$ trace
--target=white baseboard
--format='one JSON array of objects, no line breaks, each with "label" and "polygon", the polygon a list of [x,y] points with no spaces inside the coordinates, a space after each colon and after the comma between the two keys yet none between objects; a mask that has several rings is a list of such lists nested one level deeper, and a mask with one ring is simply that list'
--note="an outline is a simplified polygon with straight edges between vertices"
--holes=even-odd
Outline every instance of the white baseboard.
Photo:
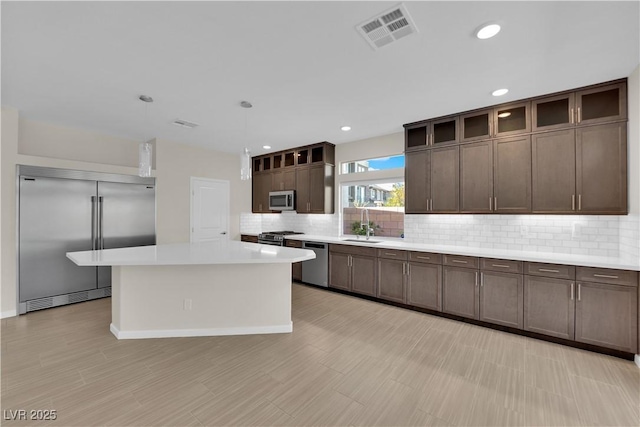
[{"label": "white baseboard", "polygon": [[2,319],[10,317],[14,317],[17,315],[17,311],[15,310],[10,310],[8,311],[0,312],[0,318]]},{"label": "white baseboard", "polygon": [[636,365],[640,368],[640,354],[636,354],[634,357],[634,361]]},{"label": "white baseboard", "polygon": [[291,333],[293,329],[291,321],[288,325],[275,325],[269,326],[247,327],[216,328],[194,329],[156,330],[145,330],[121,331],[113,324],[110,325],[110,330],[115,337],[119,339],[134,339],[157,338],[180,337],[215,336],[238,335],[264,334],[285,333]]}]

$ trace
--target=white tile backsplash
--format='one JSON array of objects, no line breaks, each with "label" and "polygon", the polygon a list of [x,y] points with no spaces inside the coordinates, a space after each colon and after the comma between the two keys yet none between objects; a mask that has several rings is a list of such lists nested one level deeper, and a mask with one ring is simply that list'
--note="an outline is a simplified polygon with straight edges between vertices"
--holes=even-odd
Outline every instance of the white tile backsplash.
[{"label": "white tile backsplash", "polygon": [[[636,260],[640,258],[640,214],[622,216],[550,215],[405,215],[405,240],[409,242],[488,248],[605,256],[627,258]],[[339,236],[340,230],[340,222],[339,215],[298,214],[294,212],[279,214],[259,214],[243,213],[240,217],[240,231],[246,233],[258,233],[262,231],[285,230],[293,230],[315,235]]]}]

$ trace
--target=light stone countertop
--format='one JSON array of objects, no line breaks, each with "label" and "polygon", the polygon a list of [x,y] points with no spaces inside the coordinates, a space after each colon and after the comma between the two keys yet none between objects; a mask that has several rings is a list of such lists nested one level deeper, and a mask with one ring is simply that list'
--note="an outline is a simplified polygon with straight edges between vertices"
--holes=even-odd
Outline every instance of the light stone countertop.
[{"label": "light stone countertop", "polygon": [[315,259],[314,251],[286,247],[282,247],[235,241],[216,241],[218,242],[184,243],[134,247],[92,251],[70,252],[66,254],[69,259],[79,266],[175,265],[247,264],[291,263]]},{"label": "light stone countertop", "polygon": [[346,237],[326,236],[302,234],[303,235],[291,235],[284,237],[289,240],[309,241],[348,245],[401,250],[439,253],[444,254],[457,255],[536,262],[616,269],[640,271],[640,259],[582,255],[543,252],[523,251],[504,249],[483,248],[449,245],[434,245],[419,243],[410,243],[397,238],[371,237],[371,240],[379,243],[367,242],[363,236],[360,242],[344,241],[355,237]]}]

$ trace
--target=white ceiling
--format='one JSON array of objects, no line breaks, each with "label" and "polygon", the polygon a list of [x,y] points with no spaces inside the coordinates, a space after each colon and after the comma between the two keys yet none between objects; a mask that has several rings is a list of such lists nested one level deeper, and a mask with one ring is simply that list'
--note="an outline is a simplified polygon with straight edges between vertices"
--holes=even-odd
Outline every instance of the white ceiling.
[{"label": "white ceiling", "polygon": [[[375,51],[356,33],[355,26],[398,2],[340,2],[2,2],[2,105],[18,108],[22,117],[138,139],[157,137],[237,153],[246,145],[257,155],[264,143],[273,146],[272,151],[326,140],[337,144],[400,131],[405,123],[628,76],[640,64],[639,2],[404,2],[420,32]],[[499,21],[504,29],[495,38],[483,41],[474,37],[474,29],[488,21]],[[197,129],[183,129],[170,124],[178,118],[201,124]],[[141,93],[154,97],[145,119],[145,105],[137,98]],[[511,89],[507,96],[497,99],[489,94],[501,86]],[[240,100],[251,100],[255,108],[247,111],[239,107]],[[350,133],[339,130],[345,124],[352,126]]]}]

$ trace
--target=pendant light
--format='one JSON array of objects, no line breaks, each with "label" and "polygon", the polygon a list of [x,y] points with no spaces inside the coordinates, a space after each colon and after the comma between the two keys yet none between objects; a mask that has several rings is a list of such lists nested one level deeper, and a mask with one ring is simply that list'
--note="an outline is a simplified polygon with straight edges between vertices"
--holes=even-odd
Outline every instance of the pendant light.
[{"label": "pendant light", "polygon": [[[139,144],[139,166],[138,175],[141,177],[150,177],[152,168],[152,151],[153,149],[152,144],[148,142],[148,138],[145,138],[145,140]],[[141,101],[145,103],[145,127],[149,128],[148,114],[148,110],[149,104],[153,102],[153,98],[149,96],[145,95],[140,95],[139,98]]]},{"label": "pendant light", "polygon": [[[244,147],[243,152],[240,157],[241,157],[241,180],[249,180],[252,178],[251,163],[251,153],[248,147]],[[248,109],[252,108],[252,104],[247,101],[241,101],[240,106],[245,109],[249,110]],[[247,135],[247,111],[245,110],[245,127],[244,125],[245,143],[248,141]]]}]

